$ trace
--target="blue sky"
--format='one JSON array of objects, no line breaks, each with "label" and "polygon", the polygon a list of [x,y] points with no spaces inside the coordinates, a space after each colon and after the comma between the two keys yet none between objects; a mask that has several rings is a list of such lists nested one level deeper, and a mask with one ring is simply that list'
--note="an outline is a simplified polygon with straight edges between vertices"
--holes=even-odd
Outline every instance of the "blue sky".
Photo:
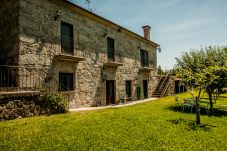
[{"label": "blue sky", "polygon": [[[93,12],[114,22],[138,34],[143,35],[142,28],[143,25],[149,25],[152,27],[151,36],[152,40],[160,44],[162,51],[158,56],[158,64],[162,66],[163,69],[169,69],[173,67],[175,63],[175,57],[180,57],[182,52],[188,51],[191,49],[198,49],[201,47],[212,45],[227,46],[227,0],[91,0],[90,6],[93,10]],[[72,0],[77,4],[86,8],[85,0]]]}]

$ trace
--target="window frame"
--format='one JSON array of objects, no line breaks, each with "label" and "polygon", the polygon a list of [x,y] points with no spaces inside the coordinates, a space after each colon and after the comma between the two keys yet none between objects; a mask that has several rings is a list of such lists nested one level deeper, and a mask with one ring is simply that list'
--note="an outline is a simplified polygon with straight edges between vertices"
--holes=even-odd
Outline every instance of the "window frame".
[{"label": "window frame", "polygon": [[115,57],[116,53],[115,55],[116,52],[115,47],[115,40],[113,38],[109,37],[107,37],[107,56],[109,61],[115,61],[116,55]]},{"label": "window frame", "polygon": [[141,67],[149,67],[149,54],[147,50],[141,49],[140,50],[140,59]]},{"label": "window frame", "polygon": [[[61,24],[61,53],[69,54],[74,55],[74,29],[73,25],[62,21]],[[69,36],[66,36],[64,32],[63,33],[64,29],[62,28],[66,27],[69,28]],[[68,44],[72,43],[71,44],[70,46],[65,46],[66,44],[64,43],[70,43]]]},{"label": "window frame", "polygon": [[[73,91],[74,89],[74,82],[75,78],[74,77],[74,73],[63,72],[59,72],[59,85],[58,90],[62,92],[67,91]],[[64,82],[67,81],[66,84],[65,83],[63,84],[61,83],[62,79],[62,78],[66,78],[66,77],[69,79],[63,79]],[[65,87],[66,88],[62,88],[62,85],[65,85]]]}]

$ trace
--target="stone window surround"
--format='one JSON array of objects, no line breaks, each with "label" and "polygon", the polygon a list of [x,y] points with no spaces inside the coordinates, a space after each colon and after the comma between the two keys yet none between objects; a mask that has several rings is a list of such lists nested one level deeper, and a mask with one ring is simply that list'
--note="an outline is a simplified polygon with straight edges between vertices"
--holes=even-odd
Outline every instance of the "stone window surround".
[{"label": "stone window surround", "polygon": [[[72,32],[71,30],[72,33],[69,34],[72,34],[72,37],[70,37],[71,40],[72,40],[72,50],[71,55],[74,55],[75,51],[74,53],[74,28],[73,24],[67,23],[69,22],[61,21],[60,24],[60,30],[61,44],[61,53],[65,53],[64,52],[62,49],[62,36],[63,38],[62,31],[62,26],[64,25],[65,26],[69,26],[67,27],[71,28]],[[69,37],[64,37],[67,38],[69,39],[69,38]]]},{"label": "stone window surround", "polygon": [[60,85],[60,75],[63,74],[68,75],[66,74],[70,75],[71,74],[72,75],[72,79],[71,84],[73,85],[69,86],[73,88],[68,88],[71,90],[60,90],[60,86],[59,89],[59,91],[64,91],[62,92],[67,91],[74,91],[75,89],[75,84],[74,84],[76,79],[75,78],[75,74],[72,72],[59,72],[59,87]]}]

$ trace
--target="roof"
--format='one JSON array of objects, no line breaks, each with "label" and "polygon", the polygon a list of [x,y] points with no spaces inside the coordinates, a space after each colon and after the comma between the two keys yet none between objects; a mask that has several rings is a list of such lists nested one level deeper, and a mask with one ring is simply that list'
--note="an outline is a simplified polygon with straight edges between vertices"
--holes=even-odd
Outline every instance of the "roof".
[{"label": "roof", "polygon": [[157,43],[147,39],[142,36],[139,35],[134,32],[131,31],[123,27],[122,26],[115,23],[111,21],[96,14],[83,8],[82,7],[75,4],[67,0],[60,0],[62,1],[70,5],[70,6],[78,9],[86,15],[88,16],[92,16],[92,17],[97,19],[103,22],[111,24],[112,26],[119,30],[123,31],[123,30],[127,33],[145,42],[157,47],[160,45],[158,44]]}]

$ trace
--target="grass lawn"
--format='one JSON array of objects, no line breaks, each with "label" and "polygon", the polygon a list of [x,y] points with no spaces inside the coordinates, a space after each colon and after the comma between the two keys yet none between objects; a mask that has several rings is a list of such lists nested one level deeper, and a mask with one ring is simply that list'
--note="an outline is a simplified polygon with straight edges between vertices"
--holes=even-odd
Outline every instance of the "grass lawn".
[{"label": "grass lawn", "polygon": [[[223,150],[227,151],[227,112],[223,111],[209,117],[205,112],[201,116],[202,125],[198,126],[194,125],[195,119],[195,113],[183,112],[176,110],[174,97],[167,97],[156,101],[120,108],[114,108],[101,110],[80,112],[49,116],[43,116],[16,120],[4,122],[0,122],[0,151],[9,150],[29,150],[49,150],[47,151],[56,150],[113,150],[191,150]],[[227,104],[227,95],[222,95],[219,101],[223,104]],[[182,94],[178,97],[189,97],[189,94]]]}]

